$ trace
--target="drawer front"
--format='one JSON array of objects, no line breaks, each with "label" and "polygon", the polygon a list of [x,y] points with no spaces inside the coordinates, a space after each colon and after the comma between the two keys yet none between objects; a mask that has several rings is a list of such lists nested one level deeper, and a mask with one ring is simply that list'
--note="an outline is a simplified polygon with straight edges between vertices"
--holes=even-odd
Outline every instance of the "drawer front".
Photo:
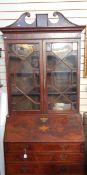
[{"label": "drawer front", "polygon": [[38,174],[39,168],[38,164],[31,164],[27,163],[29,164],[25,163],[27,164],[24,163],[22,164],[6,164],[6,174],[10,175],[19,174],[17,175],[22,174],[31,174],[35,173]]},{"label": "drawer front", "polygon": [[82,173],[83,173],[83,167],[79,164],[67,165],[63,165],[65,164],[60,165],[52,163],[51,164],[47,163],[39,164],[31,164],[27,163],[29,164],[7,164],[6,167],[6,175],[17,175],[15,174],[22,175],[20,174],[24,175],[23,174],[27,175],[31,174],[36,175],[34,174],[40,175],[38,174],[43,175],[48,175],[46,174],[55,175],[53,174],[57,175],[59,174],[64,175],[62,174],[66,175],[64,174],[67,173],[67,175],[70,175],[71,172],[72,175],[76,175],[75,174],[76,173],[79,175]]},{"label": "drawer front", "polygon": [[54,161],[63,162],[72,162],[70,163],[75,162],[80,162],[81,163],[82,162],[83,164],[84,160],[84,155],[83,154],[75,153],[58,153],[60,154],[56,154],[54,158]]},{"label": "drawer front", "polygon": [[5,152],[21,152],[19,151],[23,152],[24,148],[25,149],[29,151],[33,151],[37,152],[40,151],[38,152],[42,151],[49,152],[47,151],[52,151],[67,152],[77,152],[81,153],[79,152],[84,152],[84,144],[82,143],[44,143],[46,144],[42,143],[5,143],[4,148],[5,146]]},{"label": "drawer front", "polygon": [[6,162],[10,163],[15,162],[13,163],[19,162],[23,162],[36,161],[35,156],[34,154],[27,152],[25,157],[25,153],[23,152],[18,152],[12,153],[10,152],[5,154],[5,158]]},{"label": "drawer front", "polygon": [[39,152],[36,153],[26,152],[26,157],[25,154],[20,152],[16,153],[17,152],[13,153],[9,152],[11,153],[6,153],[5,158],[6,158],[6,162],[10,163],[13,162],[13,163],[20,162],[27,162],[31,161],[32,163],[32,161],[37,162],[41,162],[42,160],[42,162],[46,161],[53,162],[51,161],[64,162],[83,162],[84,160],[84,155],[81,153],[61,153],[57,152],[55,153],[53,152],[49,153],[43,152],[39,153]]}]

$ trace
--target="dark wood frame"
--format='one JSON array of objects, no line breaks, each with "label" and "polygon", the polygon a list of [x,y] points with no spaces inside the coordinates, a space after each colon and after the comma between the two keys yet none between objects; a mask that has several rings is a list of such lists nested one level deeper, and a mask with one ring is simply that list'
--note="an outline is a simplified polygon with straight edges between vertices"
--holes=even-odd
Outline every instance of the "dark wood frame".
[{"label": "dark wood frame", "polygon": [[[56,39],[55,37],[55,40],[53,39],[44,40],[43,49],[44,51],[45,49],[45,43],[47,42],[51,42],[55,41],[55,43],[58,42],[64,43],[65,42],[77,42],[78,48],[77,53],[78,51],[78,63],[77,68],[78,66],[77,70],[78,68],[77,75],[77,86],[78,87],[77,90],[78,88],[77,92],[78,90],[77,94],[78,92],[77,99],[77,105],[78,103],[77,107],[77,111],[74,112],[79,112],[79,106],[80,92],[79,94],[80,90],[80,58],[79,60],[80,56],[80,51],[79,53],[80,47],[80,43],[79,39],[72,39],[74,38],[70,39],[72,38],[68,39],[63,38],[61,39]],[[48,111],[48,113],[52,113],[53,112],[49,110],[49,111],[48,110],[47,105],[48,106],[46,101],[49,101],[45,99],[47,98],[47,97],[46,93],[47,94],[47,87],[45,88],[46,90],[44,90],[45,92],[45,98],[44,96],[45,101],[44,99],[45,103],[44,106],[45,104],[45,108],[46,112],[45,110],[46,113]],[[60,112],[58,111],[59,112],[54,111],[53,113],[57,114],[55,113],[61,113],[61,110]],[[44,66],[46,70],[46,63],[45,61],[45,66]],[[44,53],[44,57],[46,57],[45,52]],[[65,113],[65,111],[62,111],[62,113]],[[47,74],[43,75],[46,76],[46,75]],[[48,82],[44,83],[47,84],[47,83]],[[69,112],[68,110],[67,113]],[[46,59],[44,60],[46,61]],[[45,73],[46,71],[45,69]],[[46,79],[46,77],[44,78]],[[48,80],[44,80],[46,81]]]},{"label": "dark wood frame", "polygon": [[[6,60],[5,58],[6,62],[6,66],[7,78],[7,83],[8,97],[8,101],[9,113],[13,112],[11,110],[11,95],[10,91],[11,93],[10,80],[10,76],[9,69],[10,71],[9,64],[9,57],[7,52],[6,56]],[[27,43],[28,45],[29,41],[31,43],[37,43],[38,42],[41,46],[41,41],[39,40],[32,40],[30,39],[26,40],[22,39],[20,40],[14,39],[16,40],[10,40],[10,39],[6,41],[5,44],[5,49],[8,50],[8,44],[10,44],[15,43],[13,44],[17,43],[15,44],[19,43],[23,44],[22,43],[24,44]],[[43,82],[42,79],[42,75],[41,71],[43,71],[43,66],[41,65],[43,65],[41,61],[42,52],[41,48],[42,48],[40,45],[40,78],[41,84]],[[42,113],[43,109],[43,105],[42,107],[43,101],[43,96],[39,95],[41,96],[40,103],[41,103],[40,110],[35,111],[31,110],[30,109],[30,113]],[[42,93],[43,91],[43,86],[44,85],[40,86],[40,94],[44,94]]]},{"label": "dark wood frame", "polygon": [[[7,46],[10,41],[10,43],[15,42],[13,43],[22,42],[28,42],[28,40],[39,40],[40,43],[40,40],[54,39],[58,38],[61,33],[65,34],[66,35],[68,32],[68,36],[62,36],[59,40],[72,41],[77,41],[78,43],[79,51],[80,49],[80,40],[81,36],[80,35],[85,26],[79,26],[72,23],[63,16],[60,12],[56,12],[53,14],[54,16],[58,15],[59,18],[58,23],[54,24],[52,24],[49,20],[47,15],[36,15],[36,18],[33,24],[28,24],[25,22],[25,18],[26,16],[30,17],[30,14],[27,12],[22,15],[21,16],[16,22],[9,26],[2,28],[1,29],[1,30],[4,34],[5,46],[5,50],[7,50]],[[7,76],[7,82],[8,94],[9,112],[9,113],[13,112],[11,110],[10,88],[9,83],[10,78],[9,75],[9,66],[8,55],[6,52],[6,58]],[[78,72],[77,70],[78,78],[78,90],[77,111],[74,112],[79,112],[79,105],[80,81],[80,59],[79,61],[80,56],[80,52],[78,52]],[[44,89],[44,86],[42,81],[44,73],[42,73],[41,74],[41,93]],[[45,114],[47,111],[48,110],[44,111],[44,108],[42,105],[42,110],[40,112],[36,111],[30,111],[32,114],[37,112],[38,114],[42,112],[43,110]],[[41,71],[43,72],[43,64],[41,64]],[[44,20],[43,22],[39,20],[43,18]],[[42,97],[42,104],[44,100],[44,97]],[[72,111],[67,112],[70,113],[74,111]],[[56,114],[57,114],[56,112],[52,112]],[[65,111],[61,112],[64,113],[65,113]],[[26,110],[26,112],[24,111],[26,114],[27,112]],[[60,112],[62,111],[58,112],[58,113],[62,113]],[[45,24],[45,28],[44,26]],[[64,22],[61,22],[62,21]],[[28,112],[29,114],[29,111]]]}]

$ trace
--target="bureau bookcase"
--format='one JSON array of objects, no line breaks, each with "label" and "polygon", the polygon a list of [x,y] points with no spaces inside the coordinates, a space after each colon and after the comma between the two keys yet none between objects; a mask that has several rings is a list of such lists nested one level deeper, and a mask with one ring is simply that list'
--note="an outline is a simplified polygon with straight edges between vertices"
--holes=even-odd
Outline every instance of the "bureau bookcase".
[{"label": "bureau bookcase", "polygon": [[69,174],[75,172],[78,174],[82,173],[84,168],[84,136],[82,122],[82,118],[79,112],[79,104],[80,82],[80,45],[81,33],[85,26],[79,26],[72,23],[59,12],[55,12],[53,15],[58,17],[58,21],[56,23],[52,23],[48,17],[48,14],[37,14],[34,22],[30,24],[26,22],[26,17],[30,17],[30,13],[26,12],[14,23],[11,25],[0,29],[3,33],[5,45],[6,68],[7,76],[8,105],[9,114],[6,123],[4,139],[5,165],[6,175],[20,175],[24,174],[28,175],[35,174],[39,175]]}]

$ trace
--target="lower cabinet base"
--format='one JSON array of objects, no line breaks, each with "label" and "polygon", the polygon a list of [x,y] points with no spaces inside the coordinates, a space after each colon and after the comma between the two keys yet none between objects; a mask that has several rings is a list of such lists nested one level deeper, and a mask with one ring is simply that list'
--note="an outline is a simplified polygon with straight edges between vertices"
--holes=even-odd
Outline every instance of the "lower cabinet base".
[{"label": "lower cabinet base", "polygon": [[46,123],[44,123],[40,120],[42,116],[35,116],[21,115],[15,114],[15,117],[14,115],[10,117],[7,119],[5,131],[4,142],[5,161],[6,171],[6,175],[83,175],[84,173],[84,137],[81,116],[73,115],[72,117],[68,115],[64,116],[48,116],[48,119]]}]

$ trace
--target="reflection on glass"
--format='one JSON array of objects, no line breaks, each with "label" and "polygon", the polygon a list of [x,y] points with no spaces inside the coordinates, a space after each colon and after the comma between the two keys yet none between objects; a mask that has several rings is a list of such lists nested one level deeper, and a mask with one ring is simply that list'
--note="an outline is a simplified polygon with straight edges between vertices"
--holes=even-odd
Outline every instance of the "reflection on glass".
[{"label": "reflection on glass", "polygon": [[53,51],[55,55],[61,59],[62,59],[68,55],[72,50],[72,44],[70,43],[58,43],[60,44],[56,43],[53,43],[52,46],[52,53]]},{"label": "reflection on glass", "polygon": [[77,43],[73,43],[73,42],[71,43],[47,43],[46,56],[47,54],[47,79],[48,97],[48,110],[58,111],[63,110],[74,110],[76,109],[77,91],[77,86],[76,88],[77,80]]},{"label": "reflection on glass", "polygon": [[10,67],[11,85],[12,106],[12,110],[40,110],[40,77],[39,60],[39,45],[37,44],[9,44],[9,53]]},{"label": "reflection on glass", "polygon": [[12,44],[11,46],[13,53],[17,56],[22,60],[25,60],[29,55],[33,53],[33,45],[25,44]]}]

